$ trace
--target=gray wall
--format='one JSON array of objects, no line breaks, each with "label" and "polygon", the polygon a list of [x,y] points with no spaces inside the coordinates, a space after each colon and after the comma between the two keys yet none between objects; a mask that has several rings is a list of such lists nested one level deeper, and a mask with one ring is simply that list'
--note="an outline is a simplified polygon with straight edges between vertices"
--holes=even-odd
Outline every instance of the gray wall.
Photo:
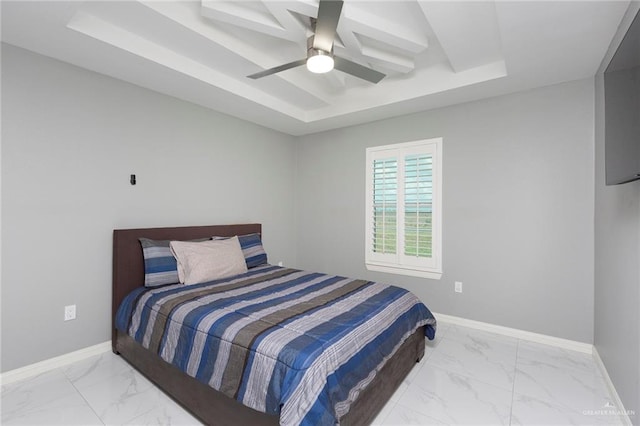
[{"label": "gray wall", "polygon": [[[593,337],[593,269],[594,91],[592,78],[535,90],[302,137],[298,150],[296,180],[298,263],[300,267],[399,284],[413,291],[433,310],[437,312],[589,343]],[[443,263],[444,275],[440,281],[369,272],[364,267],[365,147],[443,136]],[[456,294],[453,289],[453,281],[463,281],[464,293]]]},{"label": "gray wall", "polygon": [[[636,414],[630,417],[634,425],[640,425],[640,232],[640,181],[614,186],[605,186],[605,157],[604,84],[603,75],[598,74],[595,81],[596,94],[595,99],[595,159],[595,311],[594,344],[603,361],[621,399],[627,410],[633,410]],[[630,7],[634,14],[640,7],[639,3]],[[615,51],[616,44],[610,50]]]},{"label": "gray wall", "polygon": [[[2,334],[2,372],[109,340],[111,309],[111,241],[113,228],[252,222],[263,222],[266,248],[272,260],[295,264],[293,190],[295,155],[295,138],[4,44],[2,48]],[[63,323],[63,306],[77,304],[77,320]],[[129,174],[137,173],[138,185],[129,186]]]},{"label": "gray wall", "polygon": [[[2,115],[2,372],[108,340],[110,329],[111,230],[115,228],[260,221],[264,224],[265,244],[272,260],[300,267],[391,282],[413,290],[436,312],[592,343],[593,331],[593,179],[593,80],[585,80],[298,138],[291,137],[3,44],[2,59],[3,106]],[[438,136],[444,137],[444,277],[438,281],[367,272],[364,266],[364,147]],[[78,320],[63,323],[63,305],[78,304]],[[464,281],[464,294],[453,293],[453,280]],[[129,186],[129,173],[137,173],[139,185]]]}]

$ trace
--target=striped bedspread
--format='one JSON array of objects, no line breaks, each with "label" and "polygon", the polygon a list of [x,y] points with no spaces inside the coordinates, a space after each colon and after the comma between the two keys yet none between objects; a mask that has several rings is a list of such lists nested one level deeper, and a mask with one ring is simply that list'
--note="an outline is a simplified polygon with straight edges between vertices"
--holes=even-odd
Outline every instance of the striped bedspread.
[{"label": "striped bedspread", "polygon": [[351,403],[408,336],[424,324],[427,337],[434,338],[436,322],[429,310],[411,293],[401,288],[374,282],[266,265],[227,279],[189,286],[173,285],[157,288],[139,288],[126,297],[117,314],[116,327],[188,374],[248,406],[265,413],[280,414],[281,425],[334,425],[349,409]]}]

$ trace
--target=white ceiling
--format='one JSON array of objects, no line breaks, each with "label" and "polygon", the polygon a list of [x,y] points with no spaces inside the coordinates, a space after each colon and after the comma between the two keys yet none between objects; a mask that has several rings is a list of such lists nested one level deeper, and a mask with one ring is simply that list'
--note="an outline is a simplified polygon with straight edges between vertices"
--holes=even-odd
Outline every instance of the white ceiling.
[{"label": "white ceiling", "polygon": [[315,75],[300,67],[253,81],[245,75],[306,57],[306,39],[310,34],[309,18],[317,15],[318,0],[264,1],[77,1],[2,1],[2,41],[290,134],[300,135],[532,88],[595,75],[630,1],[469,1],[345,1],[337,31],[336,54],[388,74],[377,86],[335,70],[323,75]]}]

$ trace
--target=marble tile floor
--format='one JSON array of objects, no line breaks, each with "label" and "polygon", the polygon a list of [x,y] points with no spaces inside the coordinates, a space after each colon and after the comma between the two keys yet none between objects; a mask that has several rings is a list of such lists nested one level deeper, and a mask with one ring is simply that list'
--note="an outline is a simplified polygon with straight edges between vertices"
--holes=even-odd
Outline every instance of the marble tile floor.
[{"label": "marble tile floor", "polygon": [[[414,368],[375,420],[374,425],[620,425],[622,420],[616,415],[604,381],[593,359],[589,355],[454,325],[440,324],[435,341],[428,341],[425,356]],[[15,425],[196,425],[200,423],[119,357],[109,352],[23,381],[2,386],[1,407],[1,425]]]}]

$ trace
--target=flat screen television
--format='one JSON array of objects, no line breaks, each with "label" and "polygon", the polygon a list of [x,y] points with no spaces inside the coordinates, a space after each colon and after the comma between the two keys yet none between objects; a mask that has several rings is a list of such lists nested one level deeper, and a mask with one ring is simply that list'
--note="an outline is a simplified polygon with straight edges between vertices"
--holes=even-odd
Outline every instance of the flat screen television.
[{"label": "flat screen television", "polygon": [[640,10],[633,21],[611,60],[604,73],[605,107],[605,148],[606,185],[615,185],[640,180]]}]

